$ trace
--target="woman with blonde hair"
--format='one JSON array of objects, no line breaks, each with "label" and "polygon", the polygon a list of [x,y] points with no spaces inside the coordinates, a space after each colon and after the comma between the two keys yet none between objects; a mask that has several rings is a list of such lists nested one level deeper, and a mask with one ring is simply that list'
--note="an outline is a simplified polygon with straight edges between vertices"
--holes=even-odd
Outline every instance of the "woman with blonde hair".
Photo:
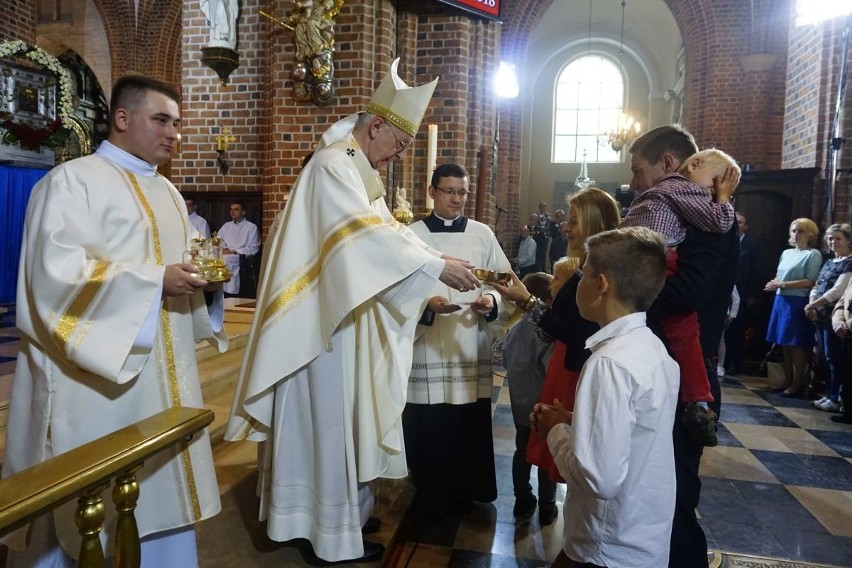
[{"label": "woman with blonde hair", "polygon": [[[618,227],[621,221],[618,203],[610,194],[598,188],[591,187],[579,191],[568,199],[565,235],[567,242],[567,257],[555,263],[557,288],[550,307],[529,293],[518,277],[513,275],[513,282],[507,286],[493,285],[503,297],[513,301],[526,312],[524,317],[539,328],[540,332],[554,341],[554,348],[542,387],[540,401],[550,405],[557,398],[567,410],[572,410],[579,373],[590,353],[585,347],[586,339],[598,330],[598,325],[580,317],[575,298],[580,276],[578,268],[586,260],[583,245],[589,236]],[[547,470],[554,481],[562,481],[545,440],[532,433],[527,448],[528,461]],[[527,518],[536,507],[535,499],[516,497],[514,516],[519,519]],[[548,524],[554,520],[558,512],[556,507],[539,505],[539,524]]]},{"label": "woman with blonde hair", "polygon": [[776,295],[767,330],[766,342],[782,346],[785,382],[781,393],[781,397],[801,397],[806,387],[806,371],[810,354],[815,342],[815,328],[805,315],[805,307],[808,302],[808,296],[818,277],[822,263],[822,255],[815,247],[818,241],[819,229],[811,219],[797,218],[789,226],[789,244],[795,248],[784,250],[779,261],[776,276],[766,284],[764,291],[772,292]]}]

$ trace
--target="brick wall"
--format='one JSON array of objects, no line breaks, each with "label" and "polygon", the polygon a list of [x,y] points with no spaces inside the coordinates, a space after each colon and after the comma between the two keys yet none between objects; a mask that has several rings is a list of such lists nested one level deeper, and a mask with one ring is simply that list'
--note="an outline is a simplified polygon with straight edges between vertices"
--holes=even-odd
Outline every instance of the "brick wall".
[{"label": "brick wall", "polygon": [[[128,72],[141,72],[180,85],[183,91],[184,134],[180,156],[165,170],[181,189],[200,191],[263,191],[265,228],[284,203],[303,161],[328,125],[365,105],[393,57],[400,56],[403,79],[417,85],[441,75],[437,94],[423,122],[440,125],[439,161],[459,161],[469,169],[476,192],[484,199],[485,221],[494,221],[497,203],[511,211],[500,219],[522,219],[519,209],[523,148],[521,102],[495,101],[489,85],[499,58],[522,64],[529,34],[553,0],[504,3],[503,26],[473,17],[440,3],[411,0],[349,0],[336,19],[336,98],[329,108],[298,102],[292,96],[291,70],[294,52],[292,34],[257,15],[262,6],[283,18],[292,5],[285,1],[242,0],[238,37],[241,65],[224,88],[213,72],[200,63],[200,47],[206,43],[206,23],[197,4],[171,0],[140,0],[138,12],[130,0],[74,0],[96,6],[109,48],[110,75],[105,84]],[[745,5],[737,0],[667,0],[685,41],[687,80],[684,122],[703,146],[713,144],[762,169],[825,165],[839,63],[842,20],[806,28],[791,27],[792,2],[785,0],[756,0]],[[416,211],[423,211],[426,180],[426,128],[422,128],[404,160],[386,169],[386,186],[408,188]],[[0,5],[0,37],[35,41],[36,13],[34,1],[8,0]],[[478,188],[479,150],[493,146],[499,108],[499,132],[494,181]],[[225,126],[238,138],[227,153],[232,168],[226,177],[216,167],[215,136]],[[849,175],[843,171],[838,180],[837,217],[849,216]],[[848,145],[841,155],[840,170],[850,168]],[[774,60],[769,66],[753,65],[762,55]],[[86,59],[86,45],[74,47]],[[470,200],[468,214],[473,214],[476,200]],[[515,228],[502,226],[504,234]]]},{"label": "brick wall", "polygon": [[0,5],[0,40],[19,39],[31,44],[35,43],[36,35],[36,8],[33,2],[25,0],[4,0]]},{"label": "brick wall", "polygon": [[[182,19],[183,37],[179,69],[182,76],[179,82],[182,92],[182,134],[180,152],[171,165],[171,179],[181,191],[237,191],[262,190],[262,165],[264,154],[263,137],[267,128],[267,114],[264,85],[268,76],[268,49],[266,42],[269,28],[257,13],[261,1],[241,1],[236,48],[240,54],[240,65],[231,75],[228,85],[222,85],[216,73],[201,63],[201,49],[209,40],[209,27],[198,3],[187,3],[183,10]],[[231,143],[225,155],[230,167],[227,176],[221,174],[217,163],[216,137],[228,128],[237,141]]]}]

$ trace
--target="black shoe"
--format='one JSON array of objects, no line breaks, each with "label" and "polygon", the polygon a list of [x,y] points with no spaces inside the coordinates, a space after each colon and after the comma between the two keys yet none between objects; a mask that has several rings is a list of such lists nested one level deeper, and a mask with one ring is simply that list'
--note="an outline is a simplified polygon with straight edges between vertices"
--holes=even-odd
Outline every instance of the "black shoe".
[{"label": "black shoe", "polygon": [[691,401],[685,406],[682,418],[683,424],[692,439],[703,446],[708,447],[714,447],[718,445],[716,418],[716,414],[704,405],[695,401]]},{"label": "black shoe", "polygon": [[553,523],[558,516],[559,512],[555,502],[542,502],[539,508],[539,522],[540,526],[547,526]]},{"label": "black shoe", "polygon": [[382,524],[382,522],[379,518],[370,516],[362,528],[362,534],[371,534],[375,533],[379,531]]},{"label": "black shoe", "polygon": [[852,425],[852,415],[844,414],[832,416],[829,418],[832,422]]},{"label": "black shoe", "polygon": [[516,498],[513,510],[513,514],[517,522],[523,522],[529,520],[535,511],[537,504],[537,500],[531,493],[530,495]]},{"label": "black shoe", "polygon": [[363,543],[364,552],[361,557],[336,561],[326,561],[315,556],[312,558],[305,558],[308,563],[315,566],[334,566],[343,564],[373,562],[380,560],[383,556],[385,552],[385,547],[381,544],[364,540]]}]

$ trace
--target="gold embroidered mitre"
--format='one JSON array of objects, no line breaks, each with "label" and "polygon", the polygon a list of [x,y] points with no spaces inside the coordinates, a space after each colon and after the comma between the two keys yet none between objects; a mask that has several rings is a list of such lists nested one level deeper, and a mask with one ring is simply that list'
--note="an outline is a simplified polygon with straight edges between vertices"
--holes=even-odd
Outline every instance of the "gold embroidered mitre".
[{"label": "gold embroidered mitre", "polygon": [[366,110],[371,113],[384,119],[413,137],[415,136],[419,127],[437,84],[438,78],[427,84],[416,87],[409,87],[399,77],[397,73],[399,58],[393,61],[388,73],[374,94]]}]

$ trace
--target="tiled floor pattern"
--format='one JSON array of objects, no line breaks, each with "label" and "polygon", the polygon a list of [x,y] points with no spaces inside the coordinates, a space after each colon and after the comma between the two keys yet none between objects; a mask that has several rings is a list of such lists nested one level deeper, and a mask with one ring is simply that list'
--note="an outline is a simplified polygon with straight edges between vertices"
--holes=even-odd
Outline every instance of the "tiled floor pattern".
[{"label": "tiled floor pattern", "polygon": [[[768,392],[766,378],[742,377],[724,382],[719,447],[706,449],[701,471],[704,484],[699,512],[714,554],[712,567],[802,568],[815,565],[852,566],[852,427],[831,422],[827,413],[814,410],[806,400],[784,399]],[[499,497],[493,504],[476,504],[473,509],[427,526],[418,526],[405,514],[414,490],[406,480],[376,482],[377,514],[385,521],[380,532],[370,538],[389,547],[382,565],[393,568],[530,567],[547,566],[559,551],[562,539],[562,519],[542,528],[535,517],[526,524],[516,525],[512,516],[511,456],[514,450],[514,427],[503,375],[495,374],[493,397],[493,426]],[[300,552],[305,543],[275,543],[266,538],[263,524],[257,521],[255,443],[220,444],[214,450],[224,512],[198,526],[201,567],[291,567],[308,565]],[[0,314],[0,376],[12,374],[17,335],[13,313]],[[564,486],[560,486],[559,501],[564,497]]]},{"label": "tiled floor pattern", "polygon": [[[713,564],[723,566],[802,566],[817,565],[852,566],[852,428],[830,422],[828,414],[811,409],[808,401],[781,398],[766,391],[766,379],[748,377],[724,382],[721,439],[719,447],[706,449],[701,472],[704,484],[699,512],[711,548],[716,550]],[[549,527],[539,527],[536,516],[529,524],[516,525],[512,516],[511,455],[514,449],[514,427],[501,375],[495,375],[494,433],[499,496],[494,504],[479,505],[461,518],[448,520],[445,527],[406,527],[401,531],[402,553],[390,564],[396,567],[518,567],[547,566],[559,549],[562,536],[561,519]]]},{"label": "tiled floor pattern", "polygon": [[[765,392],[766,379],[747,377],[725,383],[720,446],[708,449],[702,462],[703,492],[699,511],[711,548],[711,568],[805,568],[815,566],[852,566],[852,428],[830,422],[829,415],[810,408],[808,401],[783,399]],[[562,520],[541,528],[535,515],[529,523],[515,524],[512,512],[511,455],[514,449],[514,428],[503,376],[495,375],[493,422],[499,497],[493,504],[475,504],[471,510],[420,526],[406,512],[413,490],[407,481],[383,481],[377,485],[378,514],[385,522],[379,534],[369,538],[388,545],[383,568],[520,568],[548,566],[562,546]],[[203,566],[306,566],[300,551],[304,543],[272,543],[264,536],[263,525],[256,521],[257,500],[255,496],[254,451],[252,444],[220,444],[215,453],[225,512],[200,526],[199,535]],[[560,488],[559,499],[564,498],[564,486]]]}]

